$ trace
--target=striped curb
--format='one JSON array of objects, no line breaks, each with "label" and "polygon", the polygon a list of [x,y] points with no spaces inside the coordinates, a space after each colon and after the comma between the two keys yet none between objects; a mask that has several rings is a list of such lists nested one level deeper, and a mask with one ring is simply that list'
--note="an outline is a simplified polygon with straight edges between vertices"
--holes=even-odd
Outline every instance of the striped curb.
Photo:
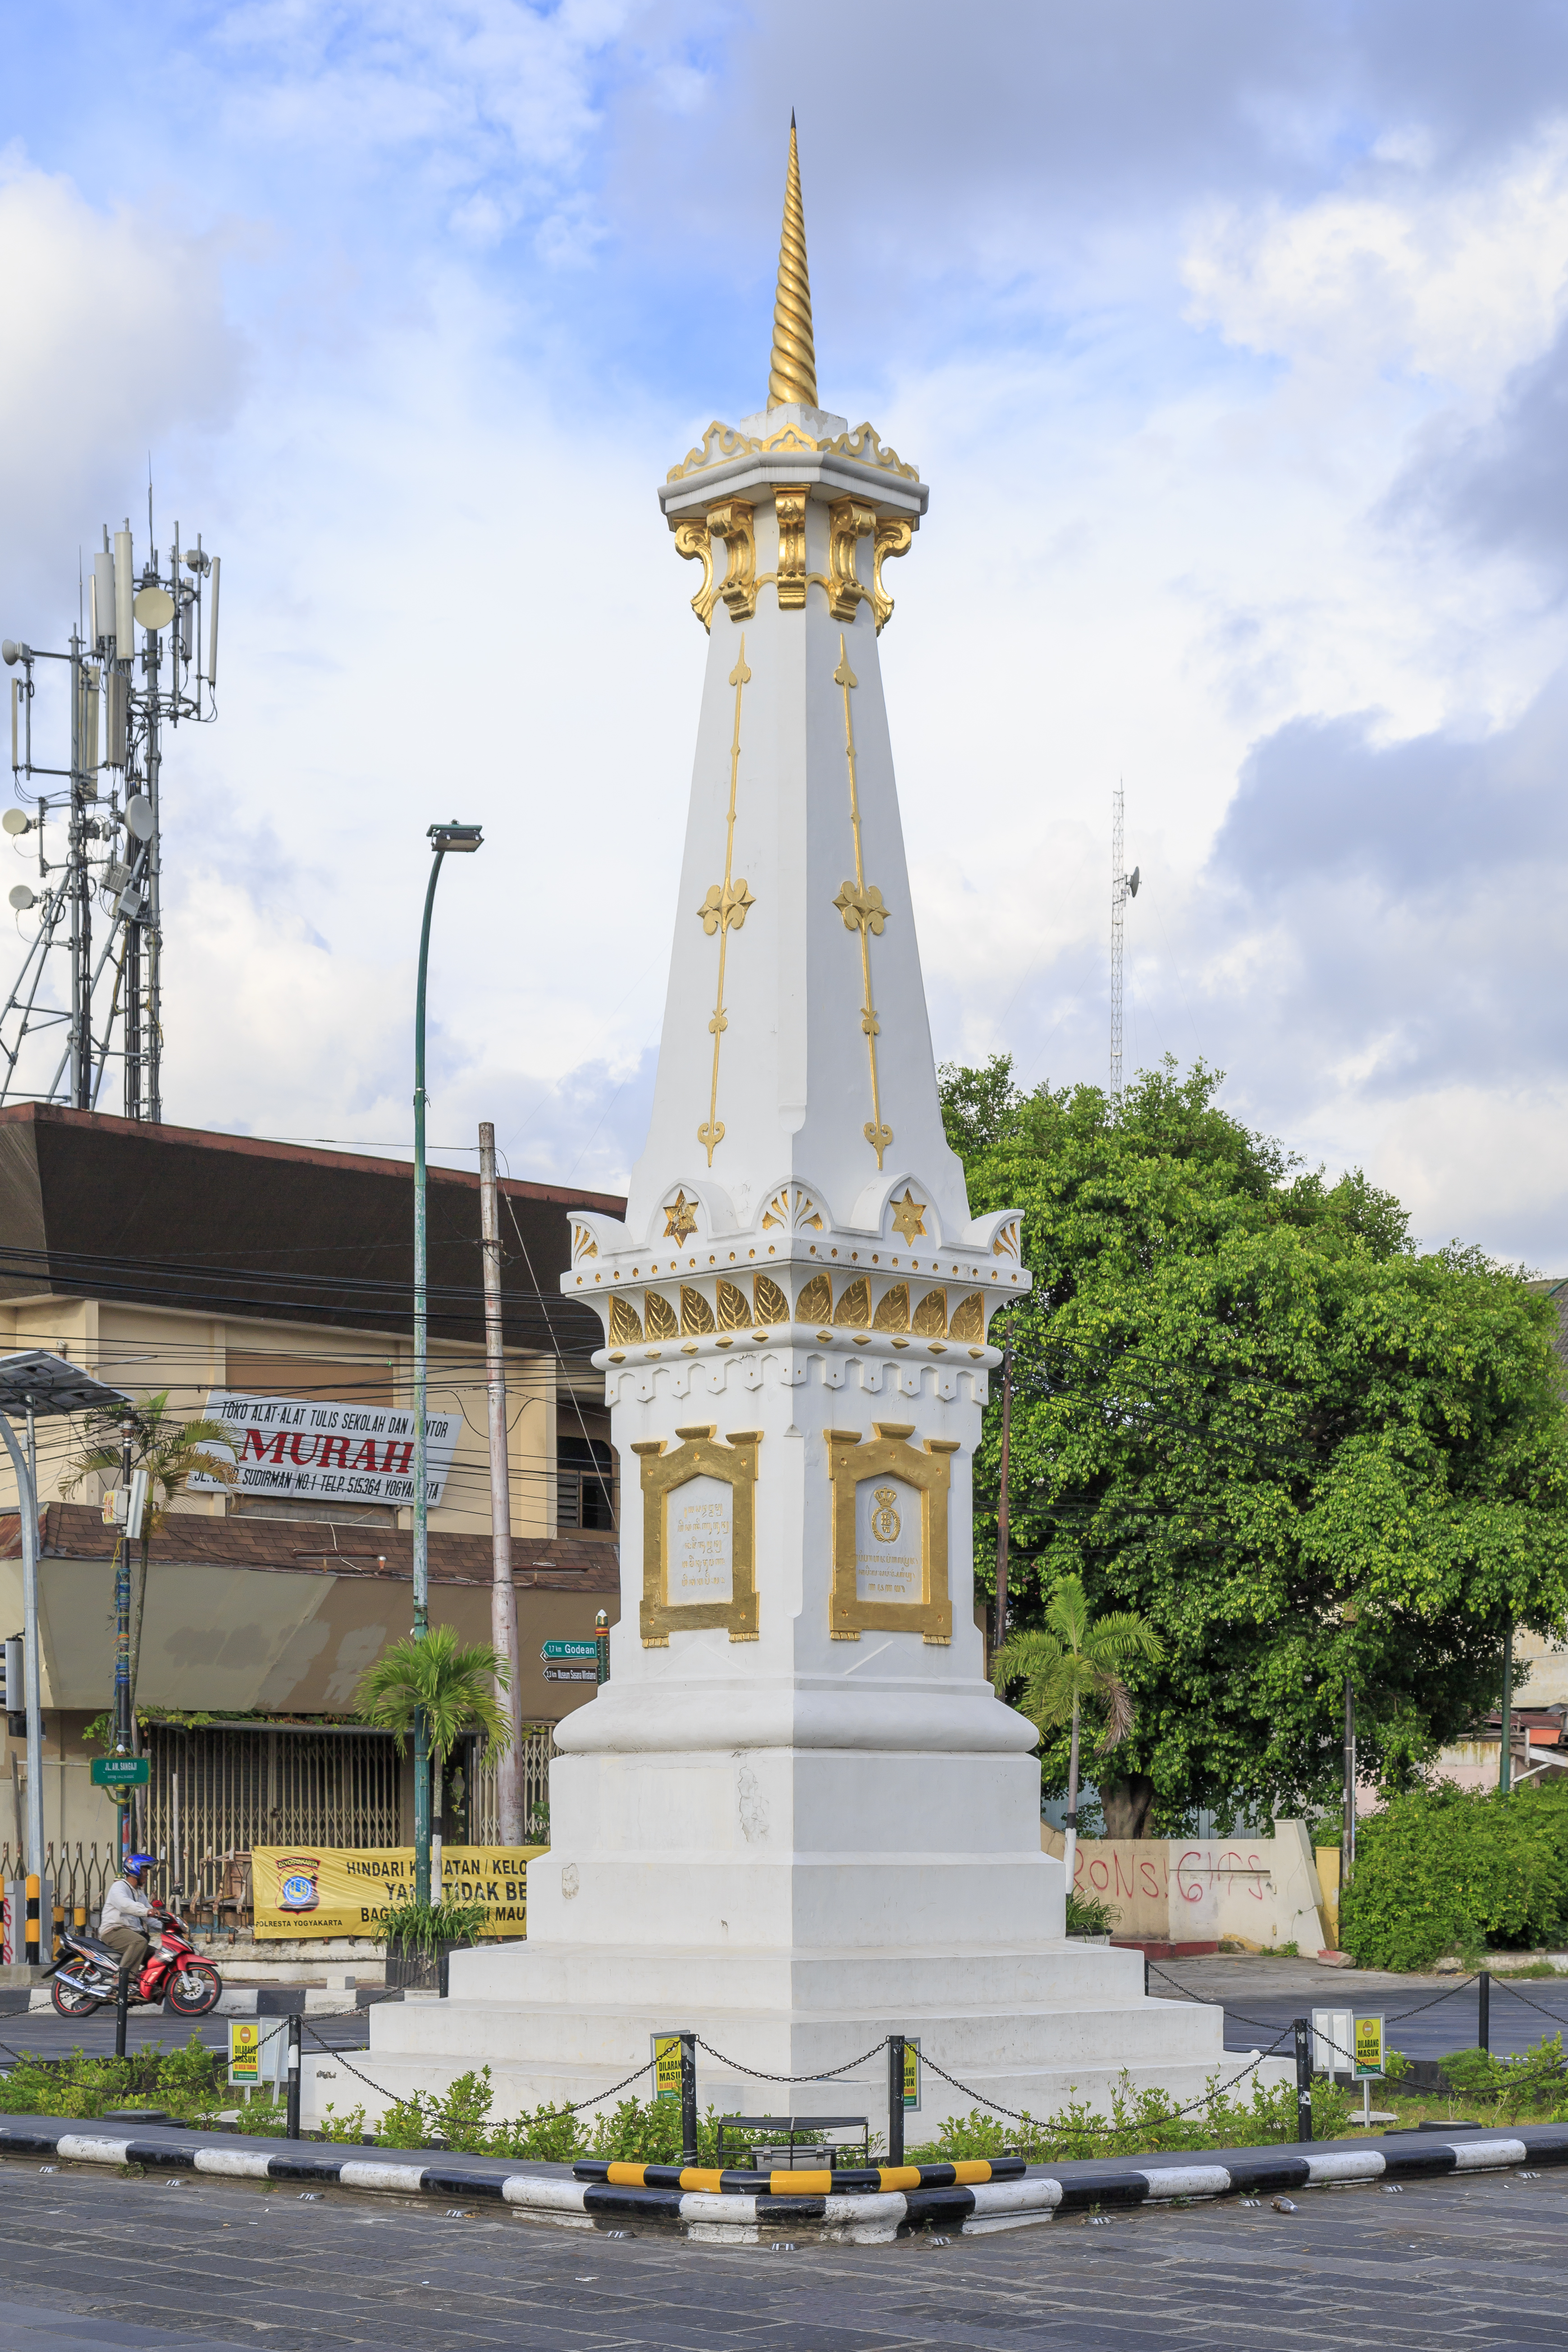
[{"label": "striped curb", "polygon": [[46,2157],[63,2161],[507,2205],[524,2218],[587,2229],[637,2224],[712,2242],[752,2242],[784,2235],[862,2243],[882,2242],[931,2226],[967,2235],[1026,2226],[1079,2211],[1378,2181],[1388,2183],[1516,2167],[1568,2164],[1568,2126],[1546,2126],[1443,2136],[1417,2130],[1362,2141],[1222,2151],[1204,2162],[1086,2161],[1025,2170],[1022,2159],[896,2168],[901,2187],[848,2186],[895,2168],[837,2174],[844,2187],[815,2193],[824,2175],[807,2174],[814,2194],[772,2187],[789,2174],[736,2176],[657,2166],[584,2165],[589,2178],[481,2172],[294,2148],[288,2152],[204,2145],[201,2138],[138,2139],[82,2130],[68,2119],[37,2118],[0,2126],[0,2158]]}]

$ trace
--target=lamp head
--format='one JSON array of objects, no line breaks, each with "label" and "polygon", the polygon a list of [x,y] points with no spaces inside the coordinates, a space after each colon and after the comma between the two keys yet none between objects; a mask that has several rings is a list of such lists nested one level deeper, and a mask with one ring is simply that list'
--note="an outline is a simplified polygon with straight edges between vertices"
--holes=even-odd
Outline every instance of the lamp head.
[{"label": "lamp head", "polygon": [[482,846],[482,828],[478,824],[454,822],[434,824],[426,830],[434,854],[471,854]]}]

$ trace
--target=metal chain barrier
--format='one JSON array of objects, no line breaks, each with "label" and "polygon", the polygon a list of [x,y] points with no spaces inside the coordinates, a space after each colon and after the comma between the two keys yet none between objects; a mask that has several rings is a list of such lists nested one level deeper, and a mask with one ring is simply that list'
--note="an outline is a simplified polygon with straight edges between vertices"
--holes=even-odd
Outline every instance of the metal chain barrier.
[{"label": "metal chain barrier", "polygon": [[[1155,2130],[1200,2107],[1209,2105],[1254,2072],[1262,2059],[1271,2054],[1294,2029],[1289,2025],[1277,2033],[1274,2042],[1250,2057],[1247,2065],[1223,2084],[1217,2084],[1154,2122],[1100,2127],[1085,2126],[1086,2137],[1114,2137]],[[921,2064],[930,2066],[942,2080],[987,2108],[1012,2120],[1036,2125],[1055,2120],[1006,2109],[951,2075],[922,2049],[920,2053]]]},{"label": "metal chain barrier", "polygon": [[1515,1998],[1557,2025],[1560,2031],[1568,2024],[1568,2016],[1561,2011],[1554,2011],[1521,1991],[1511,1980],[1493,1974],[1491,1979],[1493,1989],[1504,1989]]},{"label": "metal chain barrier", "polygon": [[887,2048],[891,2036],[886,2037],[859,2056],[834,2069],[819,2073],[796,2075],[772,2074],[750,2068],[727,2057],[708,2044],[700,2036],[693,2036],[696,2045],[721,2063],[751,2079],[789,2084],[805,2084],[834,2080],[852,2071]]},{"label": "metal chain barrier", "polygon": [[[552,2116],[565,2116],[574,2114],[599,2104],[652,2072],[657,2062],[651,2059],[615,2085],[584,2101],[552,2108],[548,2112]],[[302,2020],[303,2030],[319,2047],[342,2063],[346,2071],[380,2096],[396,2103],[399,2095],[374,2082],[349,2062],[341,2050],[327,2042],[311,2027]]]},{"label": "metal chain barrier", "polygon": [[[1158,1976],[1183,1998],[1201,2005],[1220,2005],[1226,2016],[1266,2031],[1269,2030],[1273,2021],[1258,2020],[1232,2009],[1226,2003],[1216,2004],[1203,2002],[1200,1996],[1179,1983],[1151,1960],[1148,1964],[1151,1975]],[[1454,1984],[1428,2000],[1385,2018],[1385,2024],[1391,2025],[1419,2014],[1448,1999],[1478,1981],[1478,1973],[1457,1978]]]}]

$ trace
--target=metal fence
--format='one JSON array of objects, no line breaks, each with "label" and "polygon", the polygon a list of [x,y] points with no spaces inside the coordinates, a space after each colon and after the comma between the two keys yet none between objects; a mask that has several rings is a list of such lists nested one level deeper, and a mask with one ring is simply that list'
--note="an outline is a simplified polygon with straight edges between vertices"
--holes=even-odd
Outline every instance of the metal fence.
[{"label": "metal fence", "polygon": [[[524,1843],[548,1843],[549,1799],[549,1764],[557,1752],[552,1725],[523,1727],[520,1748],[523,1769]],[[474,1844],[493,1845],[500,1843],[495,1755],[487,1752],[475,1766],[468,1811],[469,1838]]]},{"label": "metal fence", "polygon": [[392,1735],[364,1728],[306,1730],[153,1725],[146,1731],[152,1779],[138,1804],[137,1838],[172,1863],[172,1883],[204,1888],[226,1857],[255,1847],[300,1843],[335,1847],[384,1847],[400,1843],[400,1767]]},{"label": "metal fence", "polygon": [[[95,1927],[107,1888],[118,1871],[118,1852],[113,1843],[68,1842],[58,1848],[53,1844],[46,1845],[43,1875],[53,1882],[55,1905],[63,1911],[66,1923]],[[0,1881],[24,1876],[21,1850],[0,1842]]]}]

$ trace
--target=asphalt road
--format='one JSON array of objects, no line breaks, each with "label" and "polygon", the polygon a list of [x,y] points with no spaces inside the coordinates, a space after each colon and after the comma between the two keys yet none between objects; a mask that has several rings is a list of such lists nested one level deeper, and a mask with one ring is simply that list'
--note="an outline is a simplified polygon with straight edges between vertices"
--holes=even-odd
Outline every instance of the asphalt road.
[{"label": "asphalt road", "polygon": [[276,2352],[469,2352],[476,2343],[511,2352],[1564,2352],[1562,2282],[1568,2248],[1568,2171],[1413,2183],[1397,2195],[1372,2187],[1298,2192],[1293,2213],[1236,2201],[1066,2221],[978,2240],[916,2238],[885,2247],[712,2248],[651,2235],[556,2229],[485,2208],[447,2210],[335,2190],[305,2199],[288,2188],[38,2168],[0,2161],[0,2352],[228,2352],[262,2344]]},{"label": "asphalt road", "polygon": [[[1415,2059],[1437,2059],[1478,2045],[1479,1988],[1460,1979],[1399,1976],[1369,1970],[1331,1970],[1310,1964],[1247,1958],[1156,1963],[1151,1972],[1151,1991],[1161,1998],[1190,1997],[1223,2004],[1226,2013],[1225,2048],[1240,2053],[1260,2045],[1315,2008],[1348,2009],[1358,2014],[1384,2014],[1387,2045]],[[1516,2054],[1557,2032],[1568,2032],[1568,1978],[1525,1980],[1516,1987],[1494,1976],[1490,1994],[1490,2047],[1498,2056]]]},{"label": "asphalt road", "polygon": [[[0,2017],[0,2067],[11,2063],[8,2053],[55,2058],[67,2056],[79,2049],[94,2055],[112,2053],[115,2040],[115,2015],[111,2006],[85,2020],[61,2020],[52,2010]],[[185,2047],[194,2032],[214,2050],[227,2050],[229,2019],[215,2013],[199,2020],[181,2020],[153,2010],[131,2011],[127,2022],[127,2053],[151,2047],[172,2049]],[[305,2047],[351,2051],[368,2048],[367,2016],[363,2012],[336,2016],[325,2015],[305,2019]],[[264,2028],[283,2023],[281,2019],[260,2020]]]}]

